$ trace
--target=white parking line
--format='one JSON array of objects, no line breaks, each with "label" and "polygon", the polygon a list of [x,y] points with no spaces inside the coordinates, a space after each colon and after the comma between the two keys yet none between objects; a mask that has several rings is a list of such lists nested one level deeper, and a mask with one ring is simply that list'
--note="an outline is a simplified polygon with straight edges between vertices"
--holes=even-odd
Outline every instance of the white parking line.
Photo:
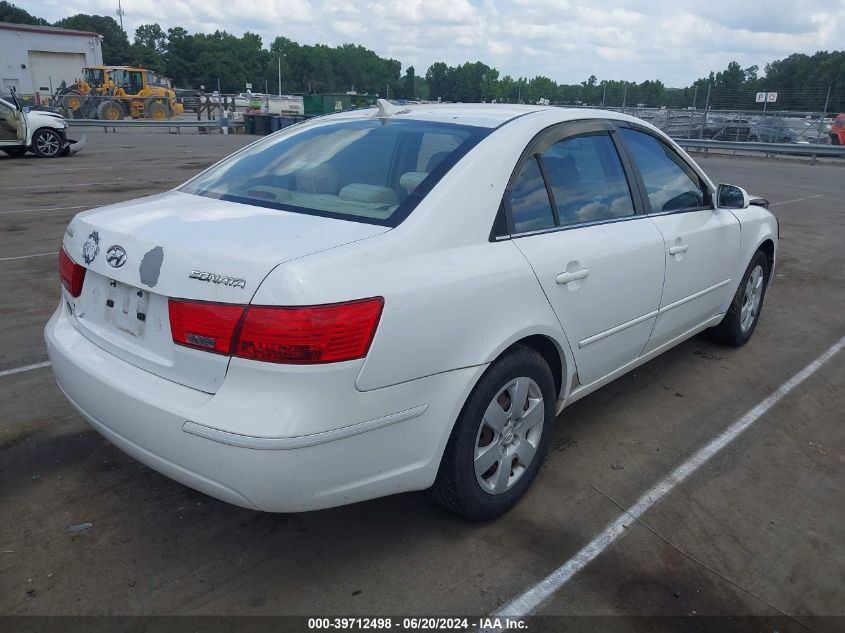
[{"label": "white parking line", "polygon": [[[123,177],[117,177],[114,181],[106,182],[76,183],[51,185],[47,191],[51,191],[56,188],[88,187],[93,186],[102,186],[106,185],[123,184],[114,182],[117,181],[123,181]],[[39,185],[35,186],[28,186],[8,187],[0,188],[0,191],[25,190],[44,189],[43,185]]]},{"label": "white parking line", "polygon": [[29,255],[16,256],[0,258],[0,262],[4,261],[21,260],[25,259],[57,255],[57,252],[48,252],[46,253],[41,253]]},{"label": "white parking line", "polygon": [[817,198],[824,197],[820,194],[807,197],[791,200],[774,203],[769,205],[769,208],[782,205],[795,203]]},{"label": "white parking line", "polygon": [[48,361],[38,363],[6,370],[0,371],[0,377],[4,377],[10,375],[26,372],[50,366],[52,364]]},{"label": "white parking line", "polygon": [[681,464],[672,472],[640,497],[627,513],[622,514],[611,523],[597,536],[574,556],[541,581],[512,600],[491,617],[506,618],[520,618],[529,614],[570,580],[622,535],[631,524],[719,452],[757,421],[784,397],[813,374],[836,354],[845,348],[844,336],[820,356],[784,383],[774,392],[733,423],[727,429]]},{"label": "white parking line", "polygon": [[0,215],[25,213],[32,212],[51,211],[64,210],[85,209],[96,208],[89,205],[77,205],[75,206],[53,207],[36,208],[12,210],[0,211]]}]

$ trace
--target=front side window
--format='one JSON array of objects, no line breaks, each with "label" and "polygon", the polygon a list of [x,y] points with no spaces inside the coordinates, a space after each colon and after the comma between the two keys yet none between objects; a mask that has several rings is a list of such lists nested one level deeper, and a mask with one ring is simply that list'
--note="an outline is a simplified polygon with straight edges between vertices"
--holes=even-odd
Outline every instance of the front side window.
[{"label": "front side window", "polygon": [[610,220],[634,215],[634,208],[627,180],[620,159],[613,142],[607,133],[575,137],[557,142],[542,154],[541,161],[551,188],[560,223],[562,226]]},{"label": "front side window", "polygon": [[629,128],[621,128],[620,133],[628,150],[639,169],[646,189],[652,212],[656,213],[698,209],[709,204],[709,196],[706,186],[692,168],[672,149],[651,135]]},{"label": "front side window", "polygon": [[329,123],[270,136],[215,166],[182,187],[183,192],[252,205],[396,227],[405,218],[454,164],[491,131],[487,128],[421,121],[365,119]]}]

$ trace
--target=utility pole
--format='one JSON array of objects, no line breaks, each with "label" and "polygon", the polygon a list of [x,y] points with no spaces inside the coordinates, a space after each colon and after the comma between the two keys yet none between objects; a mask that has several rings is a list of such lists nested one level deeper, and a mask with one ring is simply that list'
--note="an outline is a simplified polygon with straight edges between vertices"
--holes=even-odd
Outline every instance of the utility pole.
[{"label": "utility pole", "polygon": [[118,7],[117,14],[119,17],[121,30],[124,30],[123,21],[123,17],[125,13],[126,12],[122,9],[121,0],[118,0]]},{"label": "utility pole", "polygon": [[708,83],[708,88],[706,100],[704,116],[702,122],[699,138],[703,138],[703,136],[706,125],[709,110],[710,92],[711,94],[712,83]]},{"label": "utility pole", "polygon": [[602,107],[605,107],[606,103],[607,82],[608,81],[604,81],[603,84],[603,90]]},{"label": "utility pole", "polygon": [[281,99],[282,94],[281,89],[281,57],[279,57],[278,60],[278,94]]},{"label": "utility pole", "polygon": [[626,81],[624,85],[624,89],[622,106],[623,110],[626,106],[627,93],[628,87],[628,82]]},{"label": "utility pole", "polygon": [[698,88],[696,84],[695,87],[692,105],[692,113],[690,116],[689,123],[688,134],[687,138],[692,138],[692,134],[693,118],[695,114],[696,108],[696,104]]},{"label": "utility pole", "polygon": [[824,125],[824,120],[826,116],[829,103],[829,99],[831,91],[831,87],[829,85],[828,87],[822,116],[817,129],[817,141],[820,141],[821,135],[821,130]]}]

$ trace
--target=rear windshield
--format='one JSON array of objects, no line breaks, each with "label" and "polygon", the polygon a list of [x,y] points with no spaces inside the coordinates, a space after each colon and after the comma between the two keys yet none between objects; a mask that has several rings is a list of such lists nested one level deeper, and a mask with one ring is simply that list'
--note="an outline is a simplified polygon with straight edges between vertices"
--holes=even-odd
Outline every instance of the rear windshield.
[{"label": "rear windshield", "polygon": [[285,132],[271,136],[222,162],[182,187],[182,192],[252,205],[395,227],[407,216],[452,166],[491,131],[487,128],[417,121],[367,119],[324,124],[296,133]]}]

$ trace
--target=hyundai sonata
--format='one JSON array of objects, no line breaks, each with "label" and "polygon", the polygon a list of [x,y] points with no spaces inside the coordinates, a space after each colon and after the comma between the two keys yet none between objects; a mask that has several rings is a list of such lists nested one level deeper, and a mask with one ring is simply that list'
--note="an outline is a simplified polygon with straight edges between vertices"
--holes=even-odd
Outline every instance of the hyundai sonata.
[{"label": "hyundai sonata", "polygon": [[305,511],[425,488],[446,507],[471,518],[492,518],[511,508],[529,488],[541,465],[556,417],[566,406],[704,329],[726,344],[743,345],[754,332],[775,263],[778,225],[763,201],[732,185],[716,186],[686,153],[655,127],[630,116],[604,111],[504,105],[394,105],[381,101],[379,107],[316,118],[255,142],[171,192],[79,213],[68,225],[60,255],[62,301],[46,327],[46,340],[58,385],[81,414],[110,441],[148,466],[199,491],[241,506],[269,511]]}]

